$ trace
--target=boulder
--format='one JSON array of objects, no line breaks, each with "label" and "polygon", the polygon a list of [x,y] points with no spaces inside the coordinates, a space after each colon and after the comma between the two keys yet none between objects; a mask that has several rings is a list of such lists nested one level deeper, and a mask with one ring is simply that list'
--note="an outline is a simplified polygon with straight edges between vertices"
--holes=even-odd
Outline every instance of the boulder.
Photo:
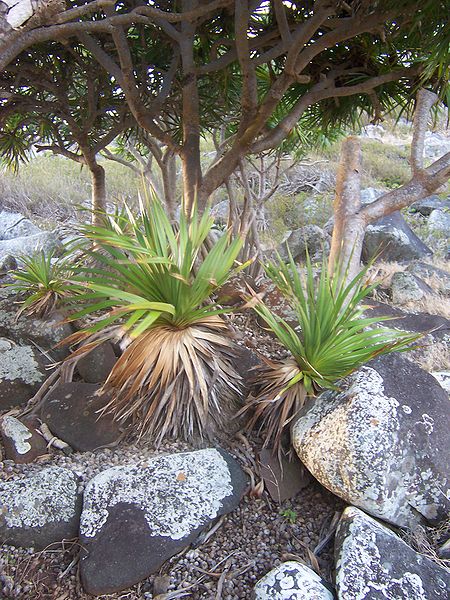
[{"label": "boulder", "polygon": [[27,345],[19,345],[7,339],[0,339],[0,410],[6,410],[16,406],[21,406],[27,403],[30,399],[37,391],[48,375],[45,368],[45,363],[40,353],[34,347]]},{"label": "boulder", "polygon": [[29,256],[41,251],[48,252],[52,251],[56,253],[62,253],[63,247],[56,234],[52,232],[42,232],[31,235],[4,240],[0,240],[0,256],[4,256],[8,254],[13,255],[20,263],[20,258],[22,255]]},{"label": "boulder", "polygon": [[343,514],[336,535],[335,547],[336,563],[336,589],[340,600],[384,600],[388,599],[403,600],[447,600],[450,596],[450,572],[411,548],[391,530],[356,508],[348,507]]},{"label": "boulder", "polygon": [[429,295],[433,294],[433,289],[418,277],[409,272],[397,272],[392,276],[391,285],[392,301],[396,304],[406,304],[410,302],[416,302],[425,298]]},{"label": "boulder", "polygon": [[105,382],[117,360],[112,344],[108,342],[105,342],[80,359],[77,364],[77,369],[83,380],[87,383],[101,383]]},{"label": "boulder", "polygon": [[354,373],[341,383],[340,391],[327,391],[301,410],[292,432],[293,445],[302,462],[322,485],[349,503],[359,507],[377,517],[399,526],[406,527],[414,524],[419,515],[434,523],[446,518],[450,509],[450,419],[448,395],[433,377],[397,353],[393,353],[374,360]]},{"label": "boulder", "polygon": [[373,202],[384,194],[388,192],[388,190],[369,187],[361,190],[360,195],[360,200],[362,204],[369,204]]},{"label": "boulder", "polygon": [[66,347],[55,347],[67,337],[73,333],[72,325],[63,322],[65,317],[60,313],[56,312],[46,318],[42,319],[35,316],[30,316],[23,313],[17,319],[17,312],[20,306],[13,290],[7,288],[1,290],[0,299],[0,336],[8,337],[18,342],[25,343],[32,341],[49,353],[56,360],[61,360],[67,356],[69,352]]},{"label": "boulder", "polygon": [[430,158],[436,160],[441,157],[445,154],[450,151],[450,139],[442,132],[437,132],[427,131],[425,139],[424,154],[426,158]]},{"label": "boulder", "polygon": [[280,247],[279,251],[282,259],[287,260],[288,256],[286,245],[288,246],[295,261],[306,259],[306,254],[308,251],[310,258],[314,261],[321,261],[324,254],[329,252],[331,239],[328,233],[321,228],[315,225],[307,225],[291,232],[286,242]]},{"label": "boulder", "polygon": [[55,542],[73,538],[77,536],[81,503],[81,496],[78,490],[78,478],[72,471],[59,467],[48,467],[23,478],[4,481],[0,481],[0,537],[3,542],[11,545],[42,549]]},{"label": "boulder", "polygon": [[408,211],[412,213],[419,213],[424,216],[429,216],[435,210],[439,210],[450,209],[450,200],[448,199],[443,200],[438,195],[432,195],[410,205]]},{"label": "boulder", "polygon": [[311,569],[299,562],[295,561],[288,561],[274,568],[261,579],[255,586],[255,600],[334,600],[334,595],[329,585],[318,575]]},{"label": "boulder", "polygon": [[5,211],[0,211],[0,240],[9,240],[21,237],[25,237],[42,233],[41,229],[35,225],[28,219],[20,213],[9,212]]},{"label": "boulder", "polygon": [[425,257],[433,254],[432,250],[421,241],[413,232],[399,212],[395,212],[390,215],[382,218],[367,226],[363,243],[362,254],[363,261],[367,262],[375,256],[379,259],[390,262],[405,262]]},{"label": "boulder", "polygon": [[45,455],[48,452],[46,443],[43,437],[38,433],[37,429],[38,423],[22,418],[21,420],[9,415],[5,415],[0,421],[0,431],[5,450],[5,458],[19,464],[23,464],[32,462],[39,456]]},{"label": "boulder", "polygon": [[443,235],[450,236],[450,212],[441,210],[433,210],[430,215],[428,219],[428,226],[432,231]]},{"label": "boulder", "polygon": [[69,382],[55,387],[46,398],[41,410],[41,418],[48,426],[52,433],[68,444],[75,450],[83,452],[112,444],[120,438],[121,430],[119,426],[110,415],[99,416],[98,411],[104,407],[110,400],[110,395],[97,396],[96,392],[100,389],[99,385],[80,382]]},{"label": "boulder", "polygon": [[81,579],[86,592],[93,595],[109,594],[127,588],[159,570],[164,562],[194,541],[206,525],[219,516],[227,513],[237,507],[247,485],[246,477],[236,461],[224,451],[210,448],[191,452],[160,456],[150,459],[146,466],[124,466],[111,468],[101,473],[88,482],[85,491],[80,526],[81,545],[84,550],[80,564]]},{"label": "boulder", "polygon": [[0,275],[4,275],[8,273],[10,271],[17,269],[17,262],[15,258],[11,255],[7,254],[0,257]]},{"label": "boulder", "polygon": [[230,207],[228,200],[223,200],[212,207],[210,213],[213,218],[214,218],[215,222],[221,225],[225,225],[227,224]]},{"label": "boulder", "polygon": [[448,296],[450,295],[450,273],[444,270],[429,264],[420,261],[416,261],[409,264],[407,270],[419,278],[432,280],[432,285],[441,293]]}]

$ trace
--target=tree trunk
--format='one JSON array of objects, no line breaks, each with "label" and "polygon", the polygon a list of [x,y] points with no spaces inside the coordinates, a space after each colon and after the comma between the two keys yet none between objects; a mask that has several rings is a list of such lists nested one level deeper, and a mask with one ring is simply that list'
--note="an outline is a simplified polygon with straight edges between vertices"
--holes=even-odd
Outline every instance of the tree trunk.
[{"label": "tree trunk", "polygon": [[165,201],[168,213],[172,220],[175,216],[177,203],[176,200],[177,176],[176,163],[176,155],[172,152],[164,161],[161,170]]},{"label": "tree trunk", "polygon": [[364,219],[358,214],[361,208],[360,193],[360,171],[361,153],[359,140],[355,137],[348,137],[342,144],[339,167],[337,172],[336,191],[334,202],[334,225],[328,266],[330,274],[334,273],[338,265],[342,265],[344,269],[348,268],[348,273],[343,272],[340,276],[345,277],[348,281],[354,278],[360,270],[360,261],[365,228]]},{"label": "tree trunk", "polygon": [[91,168],[92,190],[92,222],[95,226],[101,223],[101,213],[106,212],[106,188],[105,171],[103,167],[97,164],[95,167]]}]

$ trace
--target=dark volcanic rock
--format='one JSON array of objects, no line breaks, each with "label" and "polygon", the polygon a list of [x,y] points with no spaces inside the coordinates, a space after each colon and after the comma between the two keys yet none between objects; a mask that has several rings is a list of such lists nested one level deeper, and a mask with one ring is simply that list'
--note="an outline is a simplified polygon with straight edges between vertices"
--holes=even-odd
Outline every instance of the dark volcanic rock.
[{"label": "dark volcanic rock", "polygon": [[3,339],[0,342],[0,410],[3,410],[26,404],[36,392],[47,377],[47,374],[42,356],[35,348],[27,345],[19,345],[9,340]]},{"label": "dark volcanic rock", "polygon": [[273,449],[262,449],[259,456],[260,470],[261,477],[263,478],[265,487],[274,501],[280,503],[295,496],[299,491],[305,487],[311,482],[311,478],[310,474],[295,455],[290,458],[282,453],[280,462],[277,453],[273,453]]},{"label": "dark volcanic rock", "polygon": [[408,209],[409,212],[416,213],[418,212],[424,216],[428,216],[435,210],[450,210],[450,200],[448,199],[443,200],[438,195],[432,195],[410,205]]},{"label": "dark volcanic rock", "polygon": [[446,295],[450,295],[450,273],[434,266],[420,261],[416,261],[408,265],[408,270],[416,276],[422,278],[426,278],[432,281],[432,285],[438,289],[438,291]]},{"label": "dark volcanic rock", "polygon": [[80,359],[77,364],[77,370],[86,383],[101,383],[105,382],[117,360],[111,343],[105,342]]},{"label": "dark volcanic rock", "polygon": [[391,285],[392,301],[396,304],[405,304],[411,302],[416,302],[425,298],[433,293],[433,289],[418,277],[409,272],[397,272],[392,276]]},{"label": "dark volcanic rock", "polygon": [[288,260],[288,254],[286,248],[286,244],[295,260],[306,260],[307,252],[313,261],[321,261],[324,254],[329,253],[331,239],[328,233],[316,225],[307,225],[291,232],[285,243],[282,244],[279,250],[281,256],[284,260]]},{"label": "dark volcanic rock", "polygon": [[74,449],[80,451],[90,451],[117,441],[121,434],[120,428],[110,415],[99,416],[96,412],[106,405],[111,396],[97,396],[96,393],[100,386],[96,384],[90,384],[79,382],[72,382],[60,385],[53,389],[47,397],[41,410],[41,418],[49,427],[53,434],[69,444]]},{"label": "dark volcanic rock", "polygon": [[24,478],[0,482],[0,537],[4,543],[38,549],[42,549],[52,543],[76,537],[78,532],[79,517],[81,508],[81,496],[78,492],[78,478],[72,471],[58,467],[49,467]]},{"label": "dark volcanic rock", "polygon": [[33,462],[39,456],[45,455],[48,452],[46,443],[44,439],[37,431],[38,422],[23,418],[20,420],[12,416],[6,415],[0,421],[0,431],[5,449],[5,455],[6,459],[15,461],[15,463],[22,464]]},{"label": "dark volcanic rock", "polygon": [[348,507],[343,514],[337,531],[335,544],[336,564],[336,586],[338,597],[344,600],[384,600],[388,599],[403,600],[447,600],[450,596],[450,573],[423,555],[417,553],[412,549],[392,531],[354,507]]},{"label": "dark volcanic rock", "polygon": [[362,255],[363,261],[367,262],[375,256],[379,259],[386,261],[406,262],[411,260],[418,259],[433,254],[432,250],[421,241],[413,232],[399,212],[396,212],[367,226],[363,244]]},{"label": "dark volcanic rock", "polygon": [[81,542],[85,552],[80,564],[82,584],[87,592],[94,595],[107,594],[127,588],[157,571],[166,560],[193,542],[205,526],[214,519],[236,508],[246,488],[247,479],[236,461],[224,451],[212,449],[162,456],[149,460],[147,466],[127,466],[110,468],[93,478],[86,487],[80,527]]},{"label": "dark volcanic rock", "polygon": [[432,523],[447,518],[450,508],[450,500],[447,496],[450,485],[450,416],[448,395],[431,375],[395,353],[373,360],[346,379],[342,384],[342,392],[328,391],[321,394],[312,404],[303,408],[293,429],[293,444],[301,460],[322,485],[349,503],[359,507],[376,516],[399,526],[408,526],[421,515]]},{"label": "dark volcanic rock", "polygon": [[293,561],[288,561],[278,566],[265,575],[255,586],[255,600],[334,600],[334,595],[325,581],[311,569],[299,562]]}]

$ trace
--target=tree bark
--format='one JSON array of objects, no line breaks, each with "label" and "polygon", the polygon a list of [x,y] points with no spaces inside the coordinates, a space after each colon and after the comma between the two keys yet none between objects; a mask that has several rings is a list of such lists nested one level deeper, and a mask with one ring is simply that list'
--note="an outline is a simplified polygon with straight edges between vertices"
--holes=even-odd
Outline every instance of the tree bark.
[{"label": "tree bark", "polygon": [[92,223],[98,226],[101,222],[101,213],[106,212],[106,186],[105,169],[100,165],[96,164],[96,166],[90,167],[92,183]]},{"label": "tree bark", "polygon": [[[361,208],[360,193],[360,175],[361,153],[359,140],[355,137],[348,137],[342,144],[340,160],[337,176],[334,204],[334,225],[328,266],[330,274],[335,273],[337,266],[342,265],[348,268],[349,277],[355,276],[360,268],[360,260],[365,228],[365,224],[359,213]],[[340,276],[345,277],[345,271]]]}]

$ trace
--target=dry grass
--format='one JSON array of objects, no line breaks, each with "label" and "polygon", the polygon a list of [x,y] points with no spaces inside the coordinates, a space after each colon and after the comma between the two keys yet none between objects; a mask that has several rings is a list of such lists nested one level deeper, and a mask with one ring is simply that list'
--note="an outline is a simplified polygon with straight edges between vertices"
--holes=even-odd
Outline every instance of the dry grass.
[{"label": "dry grass", "polygon": [[418,525],[412,530],[401,531],[400,536],[407,544],[420,554],[436,563],[441,567],[450,572],[450,559],[445,559],[439,556],[438,552],[440,547],[450,538],[450,517],[439,526],[435,528]]}]

